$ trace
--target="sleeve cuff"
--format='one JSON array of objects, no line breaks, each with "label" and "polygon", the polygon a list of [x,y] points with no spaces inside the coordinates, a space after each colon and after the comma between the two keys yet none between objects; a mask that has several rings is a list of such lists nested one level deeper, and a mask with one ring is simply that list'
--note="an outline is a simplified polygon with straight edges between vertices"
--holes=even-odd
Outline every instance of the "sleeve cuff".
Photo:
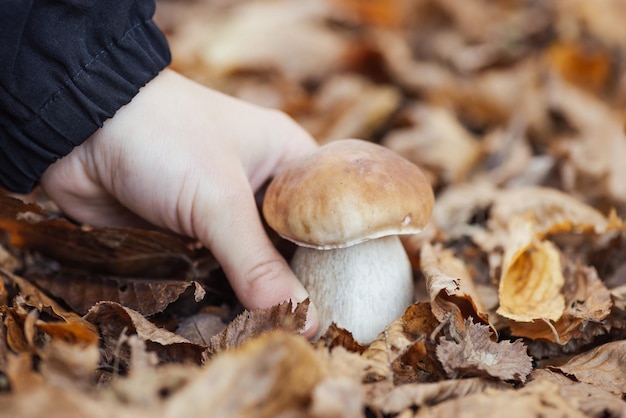
[{"label": "sleeve cuff", "polygon": [[19,193],[27,193],[33,188],[48,167],[58,159],[66,155],[76,146],[81,144],[121,107],[131,101],[138,91],[168,65],[171,59],[166,39],[151,19],[131,28],[116,42],[105,47],[73,76],[65,81],[59,89],[36,114],[18,126],[0,121],[0,135],[12,143],[10,155],[3,145],[0,149],[0,183],[10,190]]}]

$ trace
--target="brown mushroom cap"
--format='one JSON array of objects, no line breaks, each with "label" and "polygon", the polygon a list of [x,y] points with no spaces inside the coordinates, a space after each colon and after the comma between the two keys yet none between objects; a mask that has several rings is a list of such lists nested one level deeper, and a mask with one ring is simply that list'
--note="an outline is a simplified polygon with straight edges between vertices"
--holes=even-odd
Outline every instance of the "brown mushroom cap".
[{"label": "brown mushroom cap", "polygon": [[350,139],[332,142],[322,147],[314,154],[290,166],[273,179],[266,192],[263,208],[264,215],[269,225],[280,235],[303,246],[324,249],[347,247],[368,240],[390,235],[409,234],[420,232],[429,220],[434,202],[433,192],[427,179],[417,166],[385,147],[361,140]]}]

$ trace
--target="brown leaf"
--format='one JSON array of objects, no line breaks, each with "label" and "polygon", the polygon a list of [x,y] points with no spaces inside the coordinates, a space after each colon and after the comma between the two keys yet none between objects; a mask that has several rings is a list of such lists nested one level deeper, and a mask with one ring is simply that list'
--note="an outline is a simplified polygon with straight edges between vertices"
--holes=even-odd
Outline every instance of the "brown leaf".
[{"label": "brown leaf", "polygon": [[85,314],[92,306],[101,301],[117,302],[142,314],[148,316],[161,312],[170,304],[178,299],[188,290],[200,291],[201,300],[205,292],[199,283],[192,281],[182,281],[176,278],[151,280],[139,277],[115,276],[110,276],[95,274],[73,269],[52,269],[48,266],[32,265],[25,272],[25,278],[46,290],[50,294],[65,301],[71,308],[80,314]]},{"label": "brown leaf", "polygon": [[626,186],[622,180],[626,174],[626,169],[620,157],[626,153],[626,134],[624,130],[624,115],[613,110],[609,104],[594,96],[563,81],[557,77],[552,77],[547,87],[547,96],[552,109],[561,113],[568,122],[579,134],[574,141],[567,137],[555,142],[556,152],[565,153],[567,157],[563,164],[569,172],[564,187],[585,196],[588,201],[599,201],[606,199],[616,202],[624,202],[626,198]]},{"label": "brown leaf", "polygon": [[440,228],[451,238],[457,238],[465,236],[472,236],[478,225],[472,225],[471,220],[478,213],[485,212],[492,204],[501,191],[488,181],[475,181],[474,182],[455,184],[451,185],[443,191],[437,196],[433,210],[432,219],[436,224]]},{"label": "brown leaf", "polygon": [[557,321],[562,315],[565,308],[565,303],[562,291],[564,283],[564,278],[561,270],[560,253],[554,244],[549,241],[542,241],[537,237],[533,219],[515,217],[509,220],[509,237],[505,249],[499,288],[499,294],[500,306],[496,313],[519,322],[531,322],[538,319],[552,320]]},{"label": "brown leaf", "polygon": [[393,363],[415,343],[405,331],[403,318],[391,322],[368,347],[362,352],[362,357],[372,362],[371,366],[368,370],[366,381],[370,382],[384,380],[394,381]]},{"label": "brown leaf", "polygon": [[556,418],[584,418],[585,416],[581,411],[559,392],[560,387],[553,383],[543,382],[541,384],[516,390],[500,390],[488,389],[480,393],[476,393],[454,399],[420,411],[419,418],[442,417],[453,417],[464,418],[489,416],[494,417],[505,416],[511,418],[545,417]]},{"label": "brown leaf", "polygon": [[396,414],[411,408],[418,407],[425,408],[449,400],[483,392],[487,389],[504,389],[509,387],[505,383],[488,379],[476,378],[447,380],[436,383],[417,383],[386,387],[386,382],[376,383],[368,387],[367,405],[386,414]]},{"label": "brown leaf", "polygon": [[11,350],[16,353],[31,353],[32,350],[24,332],[24,326],[26,315],[25,311],[18,312],[16,308],[10,308],[4,316],[4,321],[3,323],[6,328],[6,343]]},{"label": "brown leaf", "polygon": [[160,363],[192,363],[201,364],[205,347],[191,343],[182,337],[156,326],[137,312],[113,302],[101,302],[91,308],[84,318],[98,327],[102,340],[103,349],[106,357],[113,360],[123,367],[127,368],[130,357],[130,350],[127,340],[127,336],[135,334],[145,342],[148,350],[157,353]]},{"label": "brown leaf", "polygon": [[210,340],[208,345],[207,352],[210,355],[229,349],[235,348],[250,339],[258,336],[268,331],[276,329],[281,329],[292,332],[298,332],[304,329],[306,319],[306,315],[310,301],[308,299],[303,302],[297,304],[293,310],[291,302],[287,302],[268,308],[251,311],[245,311],[229,324],[225,330],[214,336]]},{"label": "brown leaf", "polygon": [[39,352],[41,359],[40,369],[43,376],[49,381],[53,382],[57,385],[65,387],[75,387],[85,389],[89,389],[93,387],[93,377],[100,363],[100,353],[96,340],[93,344],[87,345],[76,344],[54,338]]},{"label": "brown leaf", "polygon": [[600,279],[594,269],[577,264],[573,266],[566,264],[565,273],[565,284],[563,293],[566,307],[560,319],[554,323],[549,325],[542,321],[536,321],[531,323],[511,322],[510,327],[513,335],[548,341],[564,345],[574,339],[581,339],[580,345],[590,342],[595,336],[605,333],[608,327],[604,322],[611,312],[612,303],[611,294]]},{"label": "brown leaf", "polygon": [[156,231],[128,228],[80,228],[64,219],[51,217],[41,208],[33,204],[28,204],[6,196],[0,196],[0,228],[8,232],[11,245],[38,251],[65,264],[86,269],[100,273],[157,277],[185,277],[189,272],[191,265],[190,257],[191,253],[180,239]]},{"label": "brown leaf", "polygon": [[437,320],[443,323],[449,322],[450,330],[453,334],[463,334],[465,325],[464,318],[473,317],[488,322],[487,315],[476,293],[472,279],[462,261],[454,257],[450,251],[438,249],[426,243],[421,249],[421,265],[431,300],[431,307],[433,314]]},{"label": "brown leaf", "polygon": [[[199,377],[178,392],[163,405],[164,416],[200,417],[205,416],[228,417],[246,417],[269,418],[292,413],[288,416],[302,417],[311,404],[313,390],[329,373],[328,368],[302,336],[293,335],[284,331],[276,330],[246,341],[238,347],[216,354]],[[355,416],[348,411],[348,416]]]},{"label": "brown leaf", "polygon": [[483,153],[481,145],[458,121],[451,112],[444,108],[421,105],[409,109],[408,115],[414,126],[393,131],[386,137],[383,144],[423,168],[435,174],[438,181],[432,182],[445,184],[457,182],[466,177],[479,161]]},{"label": "brown leaf", "polygon": [[[61,418],[69,415],[75,418],[104,418],[110,415],[111,405],[103,405],[84,395],[79,390],[70,390],[66,387],[47,385],[37,381],[37,384],[28,384],[28,390],[19,390],[0,395],[0,408],[5,417],[26,417],[31,418],[45,416],[51,418]],[[116,416],[130,418],[129,414],[124,414],[121,410],[116,408]],[[136,417],[147,417],[147,414],[141,414]]]},{"label": "brown leaf", "polygon": [[563,42],[552,45],[547,51],[546,57],[552,67],[562,76],[564,80],[597,94],[602,93],[608,84],[612,69],[612,57],[607,50],[597,47],[586,47],[578,42]]},{"label": "brown leaf", "polygon": [[[0,314],[0,373],[6,374],[7,371],[9,347],[7,341],[7,329],[4,319],[7,315],[7,311]],[[0,391],[3,387],[3,384],[0,382]]]},{"label": "brown leaf", "polygon": [[626,341],[614,341],[602,345],[574,357],[565,364],[561,366],[549,368],[552,370],[558,370],[567,375],[575,377],[576,380],[590,384],[622,397],[626,392],[626,361]]},{"label": "brown leaf", "polygon": [[392,86],[375,84],[362,77],[351,75],[339,75],[331,78],[324,83],[315,97],[309,110],[304,114],[299,115],[300,123],[322,144],[335,140],[347,138],[358,138],[369,139],[375,135],[401,105],[401,95],[399,90]]},{"label": "brown leaf", "polygon": [[8,312],[11,320],[6,322],[10,331],[7,342],[14,352],[34,354],[39,361],[38,369],[45,378],[53,381],[58,385],[68,387],[88,388],[92,387],[94,373],[99,363],[98,335],[92,330],[92,326],[86,322],[48,322],[38,319],[39,312],[33,308],[27,315],[24,308],[10,308]]},{"label": "brown leaf", "polygon": [[[327,10],[322,3],[293,4],[284,2],[274,4],[249,2],[233,7],[229,14],[220,14],[217,19],[202,21],[202,25],[211,28],[203,34],[202,42],[194,46],[191,54],[201,66],[203,70],[214,78],[218,78],[241,72],[275,72],[293,82],[319,79],[336,69],[346,57],[347,41],[337,33],[324,26],[322,22]],[[252,43],[258,46],[252,50],[247,46]],[[290,59],[294,56],[299,56],[297,60]]]},{"label": "brown leaf", "polygon": [[440,324],[434,316],[430,304],[426,303],[415,303],[407,308],[402,317],[405,332],[409,334],[415,339],[426,336],[430,337]]},{"label": "brown leaf", "polygon": [[179,324],[176,333],[194,343],[206,346],[209,344],[211,338],[224,330],[227,326],[227,325],[220,316],[209,312],[201,312],[182,319]]},{"label": "brown leaf", "polygon": [[13,255],[9,252],[0,244],[0,267],[9,272],[14,273],[20,266],[20,261]]},{"label": "brown leaf", "polygon": [[504,380],[513,380],[525,382],[528,375],[532,370],[532,360],[526,353],[526,346],[519,340],[512,343],[508,341],[495,342],[491,341],[491,332],[488,326],[473,323],[470,319],[466,319],[466,332],[462,340],[458,342],[451,341],[441,338],[437,350],[437,357],[450,377],[456,378],[464,376],[495,377]]},{"label": "brown leaf", "polygon": [[403,25],[412,15],[415,10],[414,4],[411,1],[403,0],[391,2],[383,0],[375,0],[366,2],[362,2],[357,0],[336,0],[335,2],[339,11],[345,13],[349,13],[350,17],[357,19],[361,23],[367,25],[395,28]]},{"label": "brown leaf", "polygon": [[436,345],[433,337],[441,325],[434,316],[429,303],[416,303],[407,308],[402,318],[404,325],[404,331],[415,342],[393,361],[392,366],[395,384],[404,384],[416,382],[429,382],[441,380],[447,376],[436,356]]},{"label": "brown leaf", "polygon": [[358,342],[348,330],[338,327],[335,323],[331,323],[328,329],[319,339],[317,345],[325,347],[331,350],[337,347],[341,347],[349,351],[361,354],[367,347]]},{"label": "brown leaf", "polygon": [[535,223],[534,227],[537,234],[543,236],[553,233],[568,231],[589,231],[599,233],[606,231],[609,223],[606,217],[600,212],[570,195],[556,189],[527,186],[500,191],[494,198],[489,224],[492,229],[506,229],[514,217],[531,217]]},{"label": "brown leaf", "polygon": [[29,306],[54,317],[61,319],[68,323],[78,323],[95,333],[95,328],[74,312],[67,310],[28,281],[21,277],[7,272],[0,268],[0,277],[8,281],[16,284],[20,289],[20,294],[24,305]]},{"label": "brown leaf", "polygon": [[536,385],[542,385],[546,382],[558,385],[560,395],[564,398],[569,400],[570,405],[576,405],[586,416],[594,418],[619,417],[623,417],[625,405],[622,398],[593,385],[587,383],[575,381],[558,372],[554,372],[544,369],[533,370],[526,387],[532,387]]}]

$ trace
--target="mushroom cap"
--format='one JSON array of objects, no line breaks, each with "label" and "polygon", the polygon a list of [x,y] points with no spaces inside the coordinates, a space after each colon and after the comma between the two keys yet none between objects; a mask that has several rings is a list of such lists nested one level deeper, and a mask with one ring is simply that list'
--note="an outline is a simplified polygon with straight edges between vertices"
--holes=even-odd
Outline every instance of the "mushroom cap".
[{"label": "mushroom cap", "polygon": [[269,185],[264,199],[263,212],[268,223],[279,235],[302,246],[321,249],[342,248],[384,236],[418,233],[425,227],[430,217],[434,201],[433,191],[426,177],[418,167],[389,149],[363,140],[348,139],[331,142],[319,148],[317,152],[293,164],[277,175]]}]

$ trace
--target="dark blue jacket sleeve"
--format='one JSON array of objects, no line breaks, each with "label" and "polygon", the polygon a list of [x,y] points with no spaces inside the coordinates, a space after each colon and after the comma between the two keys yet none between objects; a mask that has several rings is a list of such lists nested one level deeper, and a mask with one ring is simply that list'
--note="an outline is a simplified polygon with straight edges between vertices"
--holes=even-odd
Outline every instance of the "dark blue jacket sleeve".
[{"label": "dark blue jacket sleeve", "polygon": [[170,54],[166,40],[152,20],[155,8],[154,0],[1,0],[0,5],[0,185],[15,192],[24,193],[32,189],[48,166],[80,144],[93,133],[122,106],[130,101],[139,90],[170,62]]}]

